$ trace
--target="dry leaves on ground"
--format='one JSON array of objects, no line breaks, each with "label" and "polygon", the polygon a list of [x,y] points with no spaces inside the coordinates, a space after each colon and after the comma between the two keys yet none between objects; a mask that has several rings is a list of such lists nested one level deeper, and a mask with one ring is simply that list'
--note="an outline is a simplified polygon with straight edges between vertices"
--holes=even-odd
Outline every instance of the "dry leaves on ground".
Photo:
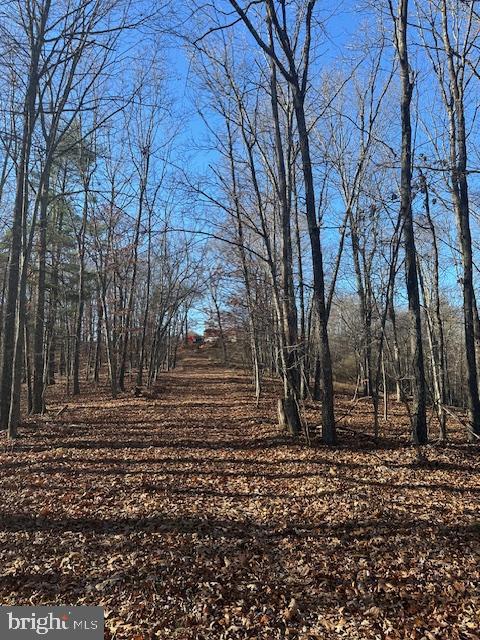
[{"label": "dry leaves on ground", "polygon": [[[338,448],[298,445],[276,431],[274,396],[264,398],[257,409],[252,402],[248,376],[211,367],[199,356],[186,360],[184,370],[164,376],[154,398],[123,397],[113,401],[92,390],[57,416],[61,401],[42,419],[25,424],[22,439],[11,446],[4,442],[1,457],[1,599],[3,604],[96,604],[105,607],[107,638],[128,639],[334,639],[478,639],[480,622],[478,448],[457,443],[446,448],[428,447],[429,464],[423,468],[412,464],[415,452],[398,436],[378,448],[346,431]],[[369,424],[368,407],[361,403],[347,423],[365,430]],[[393,433],[405,420],[399,407],[384,431]],[[309,419],[314,422],[318,409],[309,408]]]}]

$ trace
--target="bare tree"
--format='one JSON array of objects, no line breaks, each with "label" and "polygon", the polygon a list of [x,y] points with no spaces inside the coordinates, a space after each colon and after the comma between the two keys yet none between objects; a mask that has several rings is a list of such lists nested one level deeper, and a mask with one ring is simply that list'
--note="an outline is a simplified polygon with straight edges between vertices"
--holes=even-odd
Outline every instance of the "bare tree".
[{"label": "bare tree", "polygon": [[[308,87],[310,63],[312,18],[316,0],[308,0],[302,7],[297,7],[296,24],[293,31],[304,29],[303,45],[299,44],[298,38],[293,39],[288,35],[287,8],[285,1],[280,3],[280,13],[276,8],[272,0],[266,0],[262,3],[265,7],[268,22],[271,26],[272,37],[269,41],[263,37],[260,30],[253,23],[248,12],[248,7],[243,7],[235,0],[230,0],[230,3],[258,45],[273,62],[276,68],[288,83],[291,89],[297,129],[305,193],[305,202],[312,258],[314,289],[314,299],[320,335],[321,355],[321,374],[323,391],[322,414],[323,437],[326,443],[334,444],[336,440],[332,368],[327,325],[328,320],[325,302],[325,288],[323,256],[320,240],[320,231],[316,208],[314,183],[310,148],[309,131],[306,118],[305,103]],[[277,44],[281,50],[277,53]]]},{"label": "bare tree", "polygon": [[467,88],[478,75],[478,16],[475,11],[475,2],[450,3],[444,0],[437,2],[417,3],[420,17],[420,30],[432,68],[437,77],[449,128],[448,139],[449,154],[448,167],[448,185],[458,228],[458,241],[462,258],[462,269],[461,280],[463,300],[465,350],[467,365],[468,404],[471,437],[480,436],[480,403],[477,364],[475,356],[475,296],[473,276],[473,259],[468,172],[468,142],[465,104]]},{"label": "bare tree", "polygon": [[423,352],[420,297],[412,209],[412,142],[411,119],[411,104],[414,85],[414,75],[409,63],[407,30],[408,26],[408,0],[399,0],[396,13],[391,2],[389,1],[390,12],[395,26],[395,46],[399,62],[401,89],[400,107],[402,131],[401,159],[400,203],[405,251],[406,284],[411,318],[411,344],[413,376],[413,397],[411,413],[412,435],[416,444],[425,444],[428,440],[426,413],[426,388]]}]

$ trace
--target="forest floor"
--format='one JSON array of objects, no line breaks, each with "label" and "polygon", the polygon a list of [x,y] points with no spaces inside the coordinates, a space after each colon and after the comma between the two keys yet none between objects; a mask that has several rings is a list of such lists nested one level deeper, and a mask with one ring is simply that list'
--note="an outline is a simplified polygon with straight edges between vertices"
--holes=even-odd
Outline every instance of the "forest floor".
[{"label": "forest floor", "polygon": [[[2,438],[0,450],[0,604],[43,604],[100,605],[105,608],[107,637],[121,640],[260,639],[467,639],[480,638],[480,582],[479,449],[459,442],[444,448],[427,446],[428,465],[415,465],[415,451],[392,431],[405,420],[400,407],[385,426],[385,437],[380,446],[344,430],[338,448],[309,447],[277,432],[274,395],[269,393],[256,408],[247,376],[215,366],[204,353],[185,356],[181,370],[163,376],[151,398],[124,395],[114,401],[105,393],[87,389],[81,398],[62,400],[58,389],[51,395],[48,415],[24,423],[20,439],[12,445]],[[369,427],[368,407],[361,402],[342,424],[363,430]],[[318,409],[307,414],[313,422]],[[69,408],[56,415],[66,401]]]}]

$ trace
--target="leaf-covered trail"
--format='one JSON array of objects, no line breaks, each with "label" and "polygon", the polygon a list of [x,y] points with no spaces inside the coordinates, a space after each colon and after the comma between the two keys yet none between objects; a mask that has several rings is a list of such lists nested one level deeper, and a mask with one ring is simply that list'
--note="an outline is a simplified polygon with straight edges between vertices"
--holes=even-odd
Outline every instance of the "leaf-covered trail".
[{"label": "leaf-covered trail", "polygon": [[257,409],[252,401],[249,380],[241,374],[213,367],[204,355],[193,355],[183,360],[183,370],[163,376],[153,398],[136,398],[127,394],[114,401],[94,391],[73,402],[56,418],[61,399],[42,420],[28,421],[14,447],[1,440],[0,592],[2,604],[102,604],[107,611],[107,638],[132,639],[149,638],[174,639],[377,638],[478,639],[480,600],[480,545],[478,449],[458,446],[428,451],[433,464],[421,469],[411,465],[412,451],[403,445],[375,449],[346,442],[333,451],[323,447],[309,449],[277,433],[273,396],[263,399]]}]

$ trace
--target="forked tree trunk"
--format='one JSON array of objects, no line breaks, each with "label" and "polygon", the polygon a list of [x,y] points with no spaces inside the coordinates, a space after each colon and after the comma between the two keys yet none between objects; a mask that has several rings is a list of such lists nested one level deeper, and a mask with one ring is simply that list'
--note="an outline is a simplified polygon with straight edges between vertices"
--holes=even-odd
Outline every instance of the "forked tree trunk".
[{"label": "forked tree trunk", "polygon": [[[275,63],[271,60],[271,77],[270,86],[271,104],[275,135],[275,155],[277,171],[277,192],[280,210],[281,268],[281,281],[282,287],[280,329],[283,335],[282,346],[284,350],[283,360],[285,369],[283,373],[286,382],[285,386],[286,394],[283,405],[285,409],[284,415],[290,431],[294,435],[299,435],[301,431],[301,422],[298,407],[298,402],[300,391],[300,379],[298,353],[298,337],[297,314],[293,281],[293,262],[289,198],[287,191],[287,179],[280,123],[277,89],[277,81]],[[272,45],[271,24],[269,24],[270,40]]]},{"label": "forked tree trunk", "polygon": [[320,240],[320,232],[316,209],[313,174],[309,142],[309,134],[305,113],[305,100],[308,84],[312,16],[316,0],[308,0],[302,18],[304,22],[303,43],[301,62],[301,71],[285,27],[280,26],[283,20],[279,18],[273,1],[266,0],[268,20],[274,28],[277,39],[287,60],[287,68],[282,64],[270,43],[265,42],[237,1],[230,0],[230,3],[252,35],[257,43],[275,65],[291,87],[300,153],[305,195],[305,203],[312,259],[314,302],[318,318],[321,365],[321,374],[323,386],[322,420],[323,438],[327,444],[334,444],[336,440],[336,428],[334,414],[334,401],[332,367],[327,325],[328,317],[325,301],[325,288],[322,250]]}]

